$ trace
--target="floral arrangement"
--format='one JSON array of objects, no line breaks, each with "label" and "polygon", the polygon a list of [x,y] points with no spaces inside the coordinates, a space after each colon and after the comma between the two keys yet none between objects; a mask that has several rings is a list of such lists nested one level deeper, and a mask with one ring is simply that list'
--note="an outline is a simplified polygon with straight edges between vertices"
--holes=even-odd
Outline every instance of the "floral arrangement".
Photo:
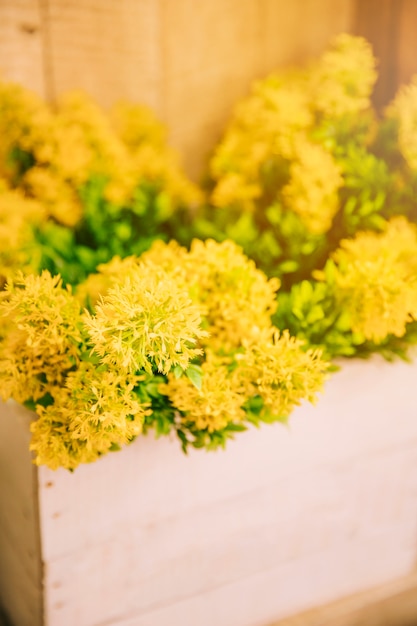
[{"label": "floral arrangement", "polygon": [[240,104],[210,163],[210,177],[203,191],[186,179],[167,145],[163,128],[150,112],[137,106],[121,105],[106,115],[81,93],[65,97],[54,110],[20,87],[0,84],[0,307],[4,316],[0,331],[0,397],[22,403],[37,413],[31,427],[35,463],[70,469],[115,450],[153,429],[159,435],[176,434],[185,452],[190,447],[214,449],[250,425],[287,420],[293,408],[304,400],[314,401],[337,356],[365,356],[375,352],[406,357],[408,347],[417,341],[417,215],[413,193],[417,186],[417,79],[402,90],[380,118],[369,101],[376,76],[375,61],[369,46],[362,38],[339,35],[318,61],[306,68],[276,75],[256,83],[250,96]]},{"label": "floral arrangement", "polygon": [[278,295],[279,306],[273,320],[278,328],[287,329],[313,346],[320,346],[328,357],[366,355],[377,351],[389,358],[396,354],[406,357],[407,347],[417,341],[417,215],[415,199],[417,175],[417,78],[402,89],[380,117],[371,105],[372,88],[377,77],[375,60],[369,45],[363,38],[342,34],[337,37],[319,59],[305,68],[273,75],[254,84],[250,96],[238,105],[231,121],[211,160],[207,190],[209,201],[186,231],[178,234],[185,243],[188,236],[212,237],[220,241],[227,237],[234,239],[267,275],[279,277],[283,286]]},{"label": "floral arrangement", "polygon": [[190,207],[202,194],[182,175],[164,143],[162,128],[146,110],[119,106],[109,119],[86,98],[78,95],[66,99],[54,112],[26,91],[11,85],[0,87],[0,124],[2,132],[0,205],[2,246],[1,258],[3,324],[0,329],[0,370],[1,398],[12,399],[36,411],[37,419],[32,422],[32,447],[36,463],[73,470],[81,463],[91,462],[154,428],[158,434],[176,433],[184,450],[190,446],[211,449],[224,445],[227,439],[252,424],[287,419],[294,406],[305,400],[314,401],[326,378],[328,367],[319,350],[307,349],[302,341],[276,329],[270,320],[276,309],[279,279],[268,279],[234,242],[194,241],[188,251],[173,241],[167,243],[182,207]]}]

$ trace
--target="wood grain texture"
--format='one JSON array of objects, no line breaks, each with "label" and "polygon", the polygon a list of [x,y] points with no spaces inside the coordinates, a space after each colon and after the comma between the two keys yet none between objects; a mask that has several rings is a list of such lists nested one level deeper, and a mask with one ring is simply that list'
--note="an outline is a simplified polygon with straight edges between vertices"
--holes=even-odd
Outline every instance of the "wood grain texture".
[{"label": "wood grain texture", "polygon": [[82,2],[75,0],[47,0],[46,18],[50,35],[48,54],[54,97],[73,89],[83,89],[105,107],[118,100],[136,101],[148,105],[160,114],[163,103],[162,92],[162,80],[160,23],[160,8],[158,0],[86,0]]},{"label": "wood grain texture", "polygon": [[[0,20],[0,50],[5,74],[25,85],[44,92],[52,101],[70,89],[83,89],[92,95],[102,106],[107,107],[116,101],[124,99],[149,105],[169,127],[172,143],[182,155],[187,170],[195,179],[203,172],[210,152],[218,139],[236,101],[248,92],[250,82],[283,65],[298,62],[319,53],[332,35],[351,28],[353,0],[203,0],[197,3],[190,0],[55,0],[39,0],[41,29],[44,35],[43,40],[37,35],[37,54],[20,44],[30,35],[16,35],[15,23],[29,23],[26,13],[38,4],[29,0],[3,0],[0,10],[7,19]],[[46,86],[42,84],[41,77],[45,76]],[[13,29],[13,37],[7,35]]]},{"label": "wood grain texture", "polygon": [[413,75],[417,74],[417,40],[416,36],[417,22],[417,3],[413,0],[401,0],[401,12],[399,20],[398,57],[398,64],[397,87],[402,84],[409,82]]},{"label": "wood grain texture", "polygon": [[169,127],[173,144],[182,155],[188,172],[196,179],[204,171],[208,156],[219,138],[236,101],[248,92],[250,82],[280,67],[302,62],[320,53],[330,38],[340,31],[353,31],[370,39],[379,60],[380,77],[375,90],[375,103],[381,108],[393,97],[399,85],[408,81],[417,70],[415,27],[417,23],[417,5],[415,0],[233,0],[204,0],[196,4],[188,0],[72,0],[3,0],[0,4],[0,73],[7,79],[15,80],[52,100],[70,89],[85,89],[105,108],[121,98],[148,104]]},{"label": "wood grain texture", "polygon": [[41,553],[37,499],[37,473],[28,449],[30,439],[29,424],[32,414],[15,404],[0,405],[0,605],[9,617],[13,625],[22,626],[42,626],[43,599]]},{"label": "wood grain texture", "polygon": [[415,35],[417,24],[417,3],[413,0],[356,0],[353,23],[355,32],[366,37],[372,45],[378,61],[379,76],[374,93],[374,102],[380,109],[384,108],[394,96],[401,85],[409,82],[412,76],[417,73],[417,40]]},{"label": "wood grain texture", "polygon": [[355,33],[363,36],[371,43],[375,55],[378,61],[378,77],[373,96],[374,104],[379,108],[383,108],[392,98],[398,87],[401,61],[399,55],[399,49],[401,37],[401,16],[403,12],[403,0],[357,0],[355,9],[354,28]]},{"label": "wood grain texture", "polygon": [[187,171],[196,179],[206,166],[208,157],[219,138],[237,101],[247,94],[252,81],[288,64],[298,63],[320,53],[328,41],[334,34],[351,28],[353,3],[349,0],[293,0],[289,3],[278,0],[213,0],[194,3],[190,0],[163,0],[163,39],[165,66],[164,78],[166,105],[164,118],[170,130],[173,144],[184,157]]},{"label": "wood grain texture", "polygon": [[46,96],[43,56],[43,38],[44,34],[39,3],[33,0],[1,0],[0,5],[0,79],[20,83],[42,96]]}]

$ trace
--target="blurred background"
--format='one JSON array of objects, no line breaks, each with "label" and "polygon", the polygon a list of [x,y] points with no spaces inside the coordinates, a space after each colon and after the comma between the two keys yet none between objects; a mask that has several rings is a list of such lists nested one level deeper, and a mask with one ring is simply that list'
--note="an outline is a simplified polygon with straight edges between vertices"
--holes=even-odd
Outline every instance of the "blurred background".
[{"label": "blurred background", "polygon": [[261,0],[116,0],[0,0],[0,76],[16,81],[52,101],[60,94],[74,88],[84,89],[104,108],[121,99],[148,104],[170,129],[172,145],[181,153],[187,172],[196,179],[201,175],[208,154],[218,139],[234,104],[247,93],[252,79],[264,76],[276,68],[299,63],[320,54],[332,36],[343,31],[364,35],[369,39],[379,60],[379,79],[375,94],[375,103],[381,107],[393,96],[399,84],[406,82],[417,69],[416,42],[414,28],[417,18],[417,1],[411,0]]}]

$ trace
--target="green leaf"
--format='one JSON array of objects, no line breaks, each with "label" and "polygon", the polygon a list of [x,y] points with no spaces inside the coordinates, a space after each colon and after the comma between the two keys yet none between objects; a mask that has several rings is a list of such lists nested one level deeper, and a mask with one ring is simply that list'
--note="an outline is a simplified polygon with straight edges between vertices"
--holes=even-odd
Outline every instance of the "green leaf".
[{"label": "green leaf", "polygon": [[296,272],[299,268],[299,264],[297,261],[293,260],[288,260],[283,262],[282,262],[279,267],[280,271],[285,274],[290,273]]},{"label": "green leaf", "polygon": [[197,365],[192,364],[185,370],[185,374],[192,384],[199,390],[201,390],[202,385],[203,373],[201,367]]},{"label": "green leaf", "polygon": [[323,319],[325,316],[324,311],[322,307],[318,305],[316,305],[311,308],[306,318],[306,321],[310,324],[312,324],[318,321]]},{"label": "green leaf", "polygon": [[183,368],[179,365],[177,365],[173,368],[172,372],[174,375],[176,379],[178,379],[182,377],[184,373],[184,372]]}]

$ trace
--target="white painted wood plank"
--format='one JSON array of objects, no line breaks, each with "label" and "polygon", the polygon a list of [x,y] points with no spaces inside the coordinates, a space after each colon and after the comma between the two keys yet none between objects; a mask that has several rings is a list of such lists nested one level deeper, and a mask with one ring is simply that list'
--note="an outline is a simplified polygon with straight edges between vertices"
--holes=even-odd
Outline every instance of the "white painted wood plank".
[{"label": "white painted wood plank", "polygon": [[[206,617],[223,626],[234,626],[229,615],[241,616],[238,597],[253,585],[251,605],[242,604],[250,626],[256,626],[265,611],[275,618],[408,573],[417,553],[417,401],[413,392],[417,363],[391,365],[374,358],[370,363],[350,362],[330,381],[317,409],[306,406],[297,410],[288,429],[278,425],[248,432],[233,442],[228,451],[210,455],[200,451],[184,458],[176,442],[146,438],[92,465],[79,467],[75,472],[39,470],[46,605],[49,626],[95,626],[117,622],[150,626],[183,624],[188,610],[195,623],[204,626]],[[316,569],[321,573],[312,584],[304,573]],[[222,604],[203,618],[208,601]],[[287,589],[282,597],[273,590]],[[263,608],[257,617],[255,606]],[[14,465],[9,457],[7,467]]]},{"label": "white painted wood plank", "polygon": [[[387,536],[391,538],[391,552],[396,547],[398,553],[416,554],[417,520],[417,440],[412,448],[358,462],[351,468],[335,468],[334,472],[315,471],[309,476],[297,477],[277,484],[191,513],[147,525],[131,525],[115,528],[111,539],[68,555],[49,564],[50,605],[59,607],[60,620],[73,619],[72,608],[78,604],[77,624],[95,624],[117,615],[120,608],[120,597],[124,599],[123,605],[139,615],[155,607],[174,604],[184,597],[190,597],[293,561],[302,561],[315,554],[322,554],[321,568],[327,572],[326,583],[329,595],[333,591],[337,597],[338,588],[334,589],[334,571],[328,571],[328,552],[342,551],[353,543],[362,543],[362,568],[374,576],[373,551],[379,541],[379,556],[383,563],[379,575],[388,579],[393,576],[391,561],[387,557]],[[341,562],[336,573],[348,585],[356,585],[356,566],[349,569]],[[84,603],[77,603],[77,598],[82,597],[86,578],[91,581]],[[301,601],[306,591],[301,587],[298,594]],[[402,480],[409,475],[414,476],[414,484],[408,480]],[[96,570],[106,573],[98,577],[92,573]]]},{"label": "white painted wood plank", "polygon": [[[324,395],[317,407],[301,406],[292,416],[289,429],[278,424],[241,434],[223,451],[212,453],[193,451],[187,457],[181,454],[177,441],[140,439],[120,453],[109,455],[93,465],[80,466],[73,475],[63,470],[54,472],[42,467],[40,473],[40,493],[43,522],[43,540],[45,559],[51,560],[96,541],[101,542],[111,537],[113,528],[127,523],[144,524],[186,514],[191,511],[273,484],[295,474],[308,476],[313,468],[334,468],[368,455],[406,445],[417,437],[417,398],[414,394],[414,382],[417,372],[417,361],[412,365],[400,362],[393,365],[375,359],[370,362],[349,362],[329,381]],[[108,515],[109,502],[112,506],[112,515]],[[80,518],[91,522],[79,524]],[[64,533],[66,542],[60,541]]]},{"label": "white painted wood plank", "polygon": [[[137,614],[95,623],[99,626],[178,626],[186,624],[202,626],[224,625],[229,626],[265,626],[275,620],[311,607],[326,603],[336,598],[379,584],[383,584],[411,569],[415,554],[411,552],[398,552],[394,536],[385,535],[386,552],[381,556],[380,543],[354,542],[338,550],[310,555],[303,559],[289,562],[275,568],[189,598],[142,615]],[[55,613],[55,623],[61,626],[69,626],[74,622],[66,621]],[[364,549],[370,558],[370,567],[363,569],[363,559]],[[344,575],[346,568],[355,573],[355,578],[347,581]],[[329,576],[333,581],[331,593],[328,586]],[[392,574],[387,578],[387,562]]]},{"label": "white painted wood plank", "polygon": [[[210,456],[198,452],[185,459],[171,441],[142,441],[73,475],[57,472],[55,476],[60,487],[62,512],[53,496],[54,487],[42,490],[43,532],[48,570],[48,608],[57,625],[72,621],[88,626],[118,617],[122,597],[124,610],[138,616],[158,607],[182,605],[180,599],[211,594],[215,588],[232,585],[299,561],[298,577],[304,569],[304,561],[316,557],[318,566],[327,573],[311,603],[320,603],[361,588],[407,573],[416,554],[417,516],[417,405],[413,389],[417,363],[390,365],[376,359],[367,363],[350,363],[330,381],[317,409],[303,407],[297,411],[289,431],[281,426],[248,433],[233,444],[228,452]],[[338,570],[329,569],[329,554],[349,555],[351,545],[361,545],[352,564],[340,562]],[[310,590],[293,589],[301,605],[290,610],[299,610],[310,603]],[[274,605],[275,617],[289,609],[285,603]],[[75,600],[83,595],[85,580],[90,582],[82,604]],[[52,472],[42,472],[44,481]],[[375,553],[380,561],[375,570]]]}]

